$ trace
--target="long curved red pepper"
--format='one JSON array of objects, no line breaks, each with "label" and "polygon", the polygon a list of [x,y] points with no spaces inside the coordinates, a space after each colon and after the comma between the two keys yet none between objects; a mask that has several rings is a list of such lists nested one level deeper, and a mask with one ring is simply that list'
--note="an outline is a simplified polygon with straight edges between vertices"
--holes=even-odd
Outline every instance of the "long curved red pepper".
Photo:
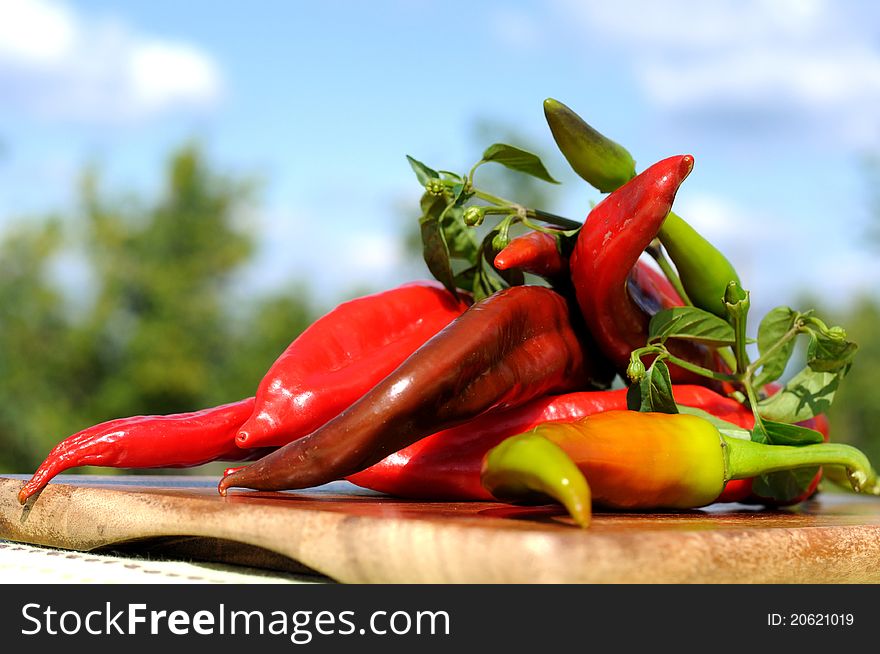
[{"label": "long curved red pepper", "polygon": [[[670,210],[678,188],[693,168],[693,156],[681,155],[659,161],[609,195],[593,208],[580,232],[570,261],[571,275],[581,312],[599,346],[608,358],[621,370],[625,369],[632,351],[645,345],[648,335],[649,314],[635,302],[627,289],[627,281],[641,254],[657,234]],[[711,358],[706,350],[683,343],[676,346],[676,355],[710,365]],[[676,367],[669,367],[675,381],[695,381],[693,376]]]},{"label": "long curved red pepper", "polygon": [[468,306],[461,300],[453,296],[438,283],[425,281],[406,284],[394,289],[359,298],[342,304],[315,322],[293,341],[273,364],[259,384],[254,412],[241,427],[237,436],[238,445],[244,448],[281,446],[310,433],[343,411],[390,373],[425,342],[463,313]]},{"label": "long curved red pepper", "polygon": [[310,487],[357,473],[394,452],[439,429],[460,424],[492,409],[514,406],[546,394],[587,387],[595,369],[595,363],[585,358],[581,342],[569,323],[569,308],[561,296],[546,287],[516,286],[498,292],[476,304],[420,348],[399,367],[344,412],[308,436],[292,442],[248,467],[236,470],[221,480],[219,487],[221,494],[231,487],[277,490]]},{"label": "long curved red pepper", "polygon": [[53,477],[70,468],[88,465],[127,468],[191,467],[217,460],[239,461],[257,458],[265,454],[265,449],[247,450],[236,447],[235,436],[242,424],[252,412],[255,399],[251,397],[240,401],[194,412],[169,415],[137,416],[107,421],[75,433],[58,444],[19,492],[19,501],[23,503],[48,484]]}]

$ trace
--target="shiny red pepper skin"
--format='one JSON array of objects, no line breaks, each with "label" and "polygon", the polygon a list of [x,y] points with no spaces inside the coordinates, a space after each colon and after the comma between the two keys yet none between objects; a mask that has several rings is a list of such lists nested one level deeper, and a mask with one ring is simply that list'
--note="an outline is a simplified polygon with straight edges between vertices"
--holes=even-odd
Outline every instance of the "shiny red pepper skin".
[{"label": "shiny red pepper skin", "polygon": [[344,412],[308,436],[292,442],[255,463],[222,478],[219,489],[222,494],[231,487],[277,490],[311,487],[354,474],[439,429],[460,424],[490,410],[519,405],[546,394],[588,387],[595,370],[594,363],[585,358],[581,341],[569,323],[569,309],[564,299],[552,290],[537,286],[515,286],[498,292],[476,304],[420,348],[400,366]]},{"label": "shiny red pepper skin", "polygon": [[552,235],[544,232],[532,231],[526,234],[516,237],[496,255],[492,265],[499,270],[519,269],[542,277],[550,281],[563,277],[568,277],[569,273],[568,261],[559,250],[556,238]]},{"label": "shiny red pepper skin", "polygon": [[238,432],[237,441],[242,448],[281,446],[310,433],[339,414],[378,383],[424,343],[465,311],[468,306],[437,283],[428,281],[406,284],[398,288],[356,299],[342,304],[318,320],[296,338],[273,364],[258,386],[254,411]]},{"label": "shiny red pepper skin", "polygon": [[217,460],[241,461],[257,458],[265,454],[267,449],[245,450],[237,447],[234,437],[253,409],[255,399],[251,397],[237,402],[189,413],[154,416],[137,416],[107,421],[73,434],[57,445],[18,494],[21,503],[43,488],[53,477],[70,468],[88,465],[127,468],[191,467]]},{"label": "shiny red pepper skin", "polygon": [[[637,304],[627,289],[627,281],[642,252],[656,236],[671,208],[677,189],[693,168],[693,158],[689,155],[679,155],[658,162],[609,195],[593,208],[579,234],[570,262],[572,281],[584,319],[602,351],[621,371],[625,369],[632,351],[646,344],[650,315]],[[711,366],[711,357],[705,349],[682,343],[672,347],[678,356]],[[672,365],[670,371],[674,381],[695,381],[694,376]]]},{"label": "shiny red pepper skin", "polygon": [[[579,392],[539,398],[516,408],[488,413],[464,424],[435,433],[389,456],[366,470],[347,477],[349,481],[363,487],[401,497],[443,500],[492,500],[492,496],[481,486],[480,471],[483,458],[488,451],[509,437],[529,430],[539,424],[547,422],[571,422],[596,413],[626,409],[626,389],[607,391]],[[739,403],[702,386],[682,385],[675,387],[675,398],[680,404],[701,409],[731,423],[748,428],[752,420],[751,412]]]},{"label": "shiny red pepper skin", "polygon": [[[555,284],[570,276],[569,261],[559,250],[556,239],[553,235],[543,232],[533,231],[527,234],[514,238],[496,257],[493,264],[498,270],[519,269],[542,277]],[[653,268],[644,259],[639,259],[633,267],[627,281],[627,288],[634,302],[646,315],[650,316],[663,309],[685,305],[680,296],[663,273]]]}]

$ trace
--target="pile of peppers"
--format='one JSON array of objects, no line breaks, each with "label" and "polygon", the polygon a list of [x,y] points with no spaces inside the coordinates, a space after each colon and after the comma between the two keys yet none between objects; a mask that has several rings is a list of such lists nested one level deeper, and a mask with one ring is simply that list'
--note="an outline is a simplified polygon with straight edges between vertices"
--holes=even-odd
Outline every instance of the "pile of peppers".
[{"label": "pile of peppers", "polygon": [[[474,189],[471,176],[440,173],[409,159],[424,187],[422,229],[426,262],[438,281],[415,282],[343,303],[310,326],[276,359],[251,398],[185,414],[112,419],[61,440],[19,492],[22,504],[37,495],[59,472],[85,465],[131,468],[190,467],[213,461],[255,461],[226,471],[218,485],[221,495],[236,487],[272,491],[306,488],[341,479],[400,498],[560,503],[577,526],[589,526],[592,505],[628,510],[691,509],[717,502],[750,502],[773,506],[798,503],[815,494],[823,469],[844,471],[853,490],[880,495],[880,483],[869,461],[856,448],[828,441],[828,421],[819,413],[792,427],[765,421],[756,408],[762,399],[738,384],[748,360],[726,336],[657,340],[655,319],[689,306],[716,317],[712,334],[744,330],[742,307],[748,305],[735,269],[725,257],[671,209],[678,189],[695,165],[691,155],[671,156],[636,174],[634,159],[623,147],[598,133],[565,105],[548,99],[543,107],[555,141],[577,174],[606,195],[581,224],[520,206],[465,205],[473,199],[497,200]],[[470,228],[493,214],[508,216],[474,251],[470,268],[455,275],[446,255],[468,251],[473,235],[448,231],[456,218]],[[510,146],[492,146],[478,165],[491,161],[553,181],[533,156]],[[809,472],[809,481],[783,496],[766,494],[767,475],[792,470]],[[508,233],[513,223],[532,228],[513,238]]]}]

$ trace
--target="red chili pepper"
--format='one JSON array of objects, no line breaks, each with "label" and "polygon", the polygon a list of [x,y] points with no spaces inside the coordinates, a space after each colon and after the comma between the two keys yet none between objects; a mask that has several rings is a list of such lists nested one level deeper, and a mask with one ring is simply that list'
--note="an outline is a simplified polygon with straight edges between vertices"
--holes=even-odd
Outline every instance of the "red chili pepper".
[{"label": "red chili pepper", "polygon": [[[637,304],[627,289],[627,281],[642,252],[656,236],[671,208],[677,189],[693,168],[693,157],[681,154],[658,162],[609,195],[593,208],[579,234],[570,262],[572,279],[583,316],[602,351],[621,370],[625,369],[632,351],[646,344],[650,315]],[[711,357],[705,349],[681,342],[675,353],[683,358],[696,361],[704,365],[711,365]],[[669,367],[675,381],[694,380],[692,375],[676,367]]]},{"label": "red chili pepper", "polygon": [[394,371],[348,409],[316,431],[221,479],[219,489],[222,494],[231,487],[277,490],[310,487],[352,475],[438,429],[454,426],[492,409],[514,406],[549,393],[588,387],[597,372],[596,363],[585,358],[580,341],[569,323],[569,309],[563,298],[551,290],[540,286],[516,286],[498,292],[473,306],[415,352]]},{"label": "red chili pepper", "polygon": [[[481,462],[486,453],[508,437],[527,431],[540,424],[548,422],[571,422],[594,414],[627,408],[626,389],[606,391],[580,392],[539,398],[516,408],[488,413],[466,423],[435,433],[392,454],[369,468],[347,477],[349,481],[363,487],[401,497],[443,500],[487,500],[493,498],[480,483]],[[751,412],[739,403],[702,386],[682,385],[674,387],[677,403],[705,411],[721,419],[747,429],[751,429],[753,418]]]},{"label": "red chili pepper", "polygon": [[262,380],[257,391],[254,412],[240,429],[237,438],[240,447],[248,448],[284,445],[313,431],[343,411],[384,378],[424,343],[465,311],[467,305],[434,282],[417,282],[343,303],[306,329],[277,359]]},{"label": "red chili pepper", "polygon": [[[570,277],[569,259],[561,253],[554,235],[544,232],[533,231],[515,238],[495,258],[493,264],[499,270],[517,269],[540,276],[551,282],[557,282]],[[673,286],[663,273],[651,267],[646,261],[639,259],[631,270],[626,284],[634,302],[648,315],[652,315],[660,310],[685,305]]]},{"label": "red chili pepper", "polygon": [[569,271],[568,259],[560,252],[556,237],[548,233],[535,231],[514,238],[497,254],[493,262],[494,267],[500,270],[517,269],[537,275],[552,281],[563,276],[568,277]]},{"label": "red chili pepper", "polygon": [[45,487],[53,477],[70,468],[88,465],[127,468],[191,467],[217,460],[241,461],[256,458],[266,453],[265,449],[245,450],[236,446],[235,435],[253,409],[255,399],[251,397],[237,402],[194,412],[169,415],[128,417],[104,422],[71,435],[56,446],[27,483],[21,489],[18,496],[21,503]]}]

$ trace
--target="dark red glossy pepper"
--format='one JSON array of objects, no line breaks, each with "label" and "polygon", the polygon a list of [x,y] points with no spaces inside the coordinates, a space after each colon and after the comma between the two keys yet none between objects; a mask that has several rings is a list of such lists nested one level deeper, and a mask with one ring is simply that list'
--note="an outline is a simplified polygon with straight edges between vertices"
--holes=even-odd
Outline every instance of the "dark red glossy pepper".
[{"label": "dark red glossy pepper", "polygon": [[[625,369],[632,351],[645,345],[648,335],[649,314],[635,302],[627,288],[627,281],[641,254],[656,236],[671,208],[677,189],[693,168],[693,158],[689,155],[680,155],[663,160],[653,165],[605,198],[593,208],[579,234],[570,262],[572,279],[582,314],[603,353],[621,370]],[[688,343],[677,343],[674,347],[678,356],[711,368],[711,354],[706,350]],[[676,367],[669,367],[674,381],[695,381],[694,376]]]},{"label": "dark red glossy pepper", "polygon": [[169,415],[137,416],[107,421],[73,434],[58,444],[19,492],[19,501],[23,503],[48,484],[53,477],[70,468],[87,465],[127,468],[191,467],[217,460],[241,461],[256,458],[267,453],[266,449],[248,450],[239,448],[235,442],[235,437],[242,424],[252,412],[255,400],[251,397],[237,402],[194,412]]},{"label": "dark red glossy pepper", "polygon": [[[540,424],[550,422],[571,422],[597,413],[627,409],[626,389],[605,391],[579,392],[539,398],[516,408],[488,413],[466,423],[435,433],[404,448],[363,471],[347,477],[349,481],[363,487],[401,497],[443,500],[485,500],[493,499],[480,483],[481,462],[488,451],[510,436],[527,431]],[[675,387],[675,397],[679,404],[699,409],[746,429],[750,428],[753,421],[752,413],[739,403],[702,386],[682,385]]]},{"label": "dark red glossy pepper", "polygon": [[236,470],[221,480],[219,489],[222,494],[232,487],[277,490],[310,487],[355,474],[434,431],[460,424],[490,410],[518,405],[545,394],[589,387],[596,370],[595,362],[586,359],[580,339],[570,325],[568,304],[556,292],[540,286],[515,286],[498,292],[476,304],[436,335],[352,406],[308,436],[296,440],[247,467]]},{"label": "dark red glossy pepper", "polygon": [[258,386],[254,412],[241,427],[237,436],[239,446],[246,448],[284,445],[313,431],[343,411],[390,373],[424,343],[465,311],[468,305],[447,291],[438,283],[425,281],[410,284],[343,303],[306,329],[273,364]]}]

